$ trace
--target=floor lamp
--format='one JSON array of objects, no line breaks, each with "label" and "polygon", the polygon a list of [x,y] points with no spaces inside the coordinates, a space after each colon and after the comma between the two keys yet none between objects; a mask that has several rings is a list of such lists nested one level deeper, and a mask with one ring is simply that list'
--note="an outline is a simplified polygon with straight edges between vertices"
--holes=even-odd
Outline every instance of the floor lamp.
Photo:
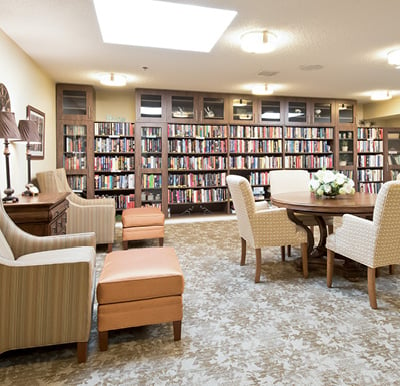
[{"label": "floor lamp", "polygon": [[21,141],[25,141],[27,143],[26,146],[27,168],[28,174],[28,182],[26,186],[27,189],[21,194],[24,196],[31,196],[34,194],[30,188],[32,183],[31,178],[31,157],[30,144],[35,143],[41,143],[39,134],[37,122],[30,120],[20,120],[18,126],[19,132],[21,137]]},{"label": "floor lamp", "polygon": [[19,133],[15,118],[14,113],[10,112],[2,111],[0,113],[0,138],[4,138],[4,146],[5,144],[4,152],[6,165],[6,169],[7,187],[3,192],[7,195],[1,199],[5,202],[11,201],[12,202],[17,202],[18,198],[13,195],[14,191],[11,187],[10,179],[9,160],[9,154],[10,156],[9,147],[9,140],[13,140],[20,139]]}]

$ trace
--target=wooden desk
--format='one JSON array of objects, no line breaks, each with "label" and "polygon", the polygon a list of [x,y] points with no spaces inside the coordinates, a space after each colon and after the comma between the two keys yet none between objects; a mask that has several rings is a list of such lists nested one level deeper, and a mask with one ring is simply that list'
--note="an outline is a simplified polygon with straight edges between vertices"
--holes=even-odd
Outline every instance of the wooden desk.
[{"label": "wooden desk", "polygon": [[[290,219],[304,228],[307,232],[309,257],[320,257],[326,254],[326,247],[325,247],[327,235],[326,226],[323,216],[341,216],[347,213],[363,217],[372,217],[376,199],[376,194],[357,192],[353,195],[340,195],[333,198],[319,198],[314,193],[308,192],[293,192],[289,193],[282,193],[271,196],[271,201],[274,206],[286,208]],[[319,244],[314,249],[314,236],[310,229],[300,221],[295,212],[302,213],[306,213],[314,216],[319,226],[320,236]]]},{"label": "wooden desk", "polygon": [[66,234],[66,228],[68,201],[66,199],[69,193],[41,193],[37,196],[18,196],[20,202],[12,203],[4,203],[4,207],[7,213],[20,228],[29,233],[40,236]]}]

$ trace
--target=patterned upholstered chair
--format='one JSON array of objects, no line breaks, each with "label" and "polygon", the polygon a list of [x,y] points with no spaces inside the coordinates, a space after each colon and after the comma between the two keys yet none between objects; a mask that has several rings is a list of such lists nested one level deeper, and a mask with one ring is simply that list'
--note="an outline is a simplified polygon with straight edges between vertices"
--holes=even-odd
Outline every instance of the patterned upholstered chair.
[{"label": "patterned upholstered chair", "polygon": [[240,237],[241,237],[241,265],[245,264],[247,242],[256,251],[256,267],[255,282],[260,282],[261,266],[261,248],[269,246],[279,246],[289,244],[301,244],[301,248],[303,271],[305,279],[308,275],[307,242],[307,235],[305,230],[291,221],[287,215],[286,209],[282,208],[272,208],[256,210],[255,201],[249,181],[243,177],[234,175],[229,175],[227,179],[228,188],[232,198],[237,217]]},{"label": "patterned upholstered chair", "polygon": [[96,233],[96,244],[108,244],[108,252],[112,252],[112,247],[114,240],[115,216],[115,202],[113,198],[91,199],[85,199],[74,193],[69,186],[66,176],[65,169],[60,168],[53,171],[39,172],[36,175],[40,191],[45,193],[58,192],[71,192],[67,198],[69,202],[69,207],[67,211],[67,234],[74,233],[78,233],[92,231]]},{"label": "patterned upholstered chair", "polygon": [[[274,170],[269,173],[269,180],[271,197],[272,195],[281,193],[301,191],[310,191],[310,175],[307,170],[299,169],[287,169],[285,170]],[[314,216],[298,213],[297,216],[304,224],[313,230],[313,226],[319,226]],[[328,232],[332,234],[333,228],[333,221],[332,217],[324,217],[325,221],[328,227]],[[287,245],[288,256],[290,256],[291,245]],[[282,245],[282,255],[285,256],[285,249]]]},{"label": "patterned upholstered chair", "polygon": [[95,234],[91,233],[38,237],[23,231],[9,218],[0,200],[0,353],[11,350],[76,342],[78,362],[86,361],[92,314],[93,297],[95,288]]},{"label": "patterned upholstered chair", "polygon": [[370,304],[372,308],[377,309],[375,280],[376,276],[376,268],[400,263],[400,181],[392,181],[384,183],[378,194],[374,210],[373,221],[347,214],[343,216],[342,225],[336,229],[334,233],[328,236],[326,245],[327,249],[327,283],[328,287],[332,287],[332,280],[335,254],[339,254],[368,267],[368,291]]}]

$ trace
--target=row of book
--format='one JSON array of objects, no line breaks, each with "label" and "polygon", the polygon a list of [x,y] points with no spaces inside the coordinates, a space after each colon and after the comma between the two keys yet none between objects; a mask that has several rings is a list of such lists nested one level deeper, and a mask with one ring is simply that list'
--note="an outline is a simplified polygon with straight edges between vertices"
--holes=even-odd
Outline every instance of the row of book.
[{"label": "row of book", "polygon": [[286,140],[285,143],[285,151],[292,153],[305,152],[322,153],[326,153],[331,152],[331,146],[327,140]]},{"label": "row of book", "polygon": [[84,137],[73,137],[75,138],[68,137],[64,137],[64,146],[65,144],[64,151],[67,152],[75,152],[77,153],[82,152],[86,152],[86,138]]},{"label": "row of book", "polygon": [[95,174],[94,181],[94,187],[96,190],[107,189],[105,190],[112,189],[135,189],[135,174],[119,175],[121,174],[113,175],[103,175]]},{"label": "row of book", "polygon": [[135,194],[121,195],[98,194],[97,194],[96,193],[95,197],[100,199],[103,198],[112,198],[115,200],[116,204],[116,209],[119,210],[123,209],[134,208],[135,206]]},{"label": "row of book", "polygon": [[382,169],[371,169],[367,170],[358,170],[358,181],[363,182],[379,182],[383,181],[384,177]]},{"label": "row of book", "polygon": [[204,173],[196,174],[192,173],[186,174],[168,174],[168,183],[169,187],[175,187],[196,188],[220,186],[226,186],[226,171],[221,173]]},{"label": "row of book", "polygon": [[205,138],[227,138],[227,125],[208,125],[186,124],[168,124],[168,137],[182,137]]},{"label": "row of book", "polygon": [[64,155],[63,158],[63,164],[65,169],[68,170],[76,170],[85,169],[87,164],[86,161],[86,155],[82,156],[74,154],[75,155]]},{"label": "row of book", "polygon": [[86,126],[82,125],[64,125],[64,135],[69,136],[86,136],[87,131]]},{"label": "row of book", "polygon": [[114,138],[106,137],[108,138],[95,137],[94,150],[96,152],[125,152],[130,153],[135,151],[135,142],[133,138]]},{"label": "row of book", "polygon": [[162,128],[160,127],[142,127],[141,134],[142,137],[153,138],[160,137],[161,139],[162,133]]},{"label": "row of book", "polygon": [[359,139],[383,139],[383,129],[381,128],[360,128],[360,126],[357,130],[357,135]]},{"label": "row of book", "polygon": [[231,125],[229,131],[231,138],[235,137],[236,138],[241,138],[245,137],[250,139],[251,138],[257,139],[258,138],[282,138],[283,128],[279,126],[251,126],[235,125]]},{"label": "row of book", "polygon": [[383,183],[382,182],[372,183],[374,182],[369,182],[367,183],[359,183],[359,189],[357,189],[361,192],[372,193],[378,193],[378,192],[382,186]]},{"label": "row of book", "polygon": [[250,140],[244,139],[229,140],[229,151],[235,153],[251,153],[255,152],[264,153],[278,153],[282,152],[282,140],[267,140],[269,139],[264,140],[252,139]]},{"label": "row of book", "polygon": [[107,135],[134,136],[134,124],[129,122],[94,122],[94,129],[95,135]]},{"label": "row of book", "polygon": [[239,169],[263,169],[282,168],[282,157],[268,156],[255,156],[250,155],[246,156],[231,156],[229,162],[230,168]]},{"label": "row of book", "polygon": [[168,157],[168,170],[213,170],[217,171],[221,169],[226,169],[226,156],[183,156],[179,157]]},{"label": "row of book", "polygon": [[208,189],[196,190],[192,189],[176,190],[168,190],[168,203],[172,204],[191,203],[203,203],[218,202],[222,202],[227,200],[227,188],[217,188],[213,189]]},{"label": "row of book", "polygon": [[191,139],[186,138],[182,139],[168,139],[168,151],[172,153],[225,153],[227,148],[226,144],[226,140],[214,139]]},{"label": "row of book", "polygon": [[383,152],[383,141],[377,140],[358,140],[357,143],[357,152]]},{"label": "row of book", "polygon": [[87,185],[87,181],[86,176],[74,175],[68,175],[67,178],[68,183],[72,190],[75,191],[82,191],[86,190]]},{"label": "row of book", "polygon": [[96,156],[94,159],[94,171],[109,171],[113,172],[124,171],[134,171],[135,167],[135,160],[134,156]]},{"label": "row of book", "polygon": [[162,185],[162,175],[160,174],[142,174],[142,188],[147,189],[161,189]]},{"label": "row of book", "polygon": [[299,168],[308,169],[333,168],[333,155],[326,156],[310,155],[296,155],[298,156],[292,155],[294,156],[285,156],[284,167],[287,168]]},{"label": "row of book", "polygon": [[359,155],[357,156],[358,162],[358,167],[383,167],[383,165],[384,159],[383,154],[376,154],[374,155]]},{"label": "row of book", "polygon": [[162,160],[162,158],[158,156],[142,156],[141,159],[141,164],[142,168],[152,169],[157,168],[161,168]]},{"label": "row of book", "polygon": [[147,201],[154,202],[161,202],[161,193],[157,192],[147,191],[141,193],[141,199],[142,203]]},{"label": "row of book", "polygon": [[141,148],[142,152],[156,152],[161,153],[162,149],[162,143],[161,138],[143,138],[145,139],[141,139]]},{"label": "row of book", "polygon": [[319,138],[324,139],[334,139],[334,129],[331,127],[285,127],[285,131],[284,138],[294,138],[315,139]]}]

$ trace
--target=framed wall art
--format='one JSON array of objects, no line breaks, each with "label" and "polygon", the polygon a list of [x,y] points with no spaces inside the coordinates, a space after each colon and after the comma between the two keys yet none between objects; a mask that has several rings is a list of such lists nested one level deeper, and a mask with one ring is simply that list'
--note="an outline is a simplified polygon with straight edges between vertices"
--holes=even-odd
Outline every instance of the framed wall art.
[{"label": "framed wall art", "polygon": [[44,159],[45,139],[45,114],[39,110],[29,105],[27,107],[27,119],[37,122],[38,130],[41,143],[35,144],[30,144],[31,158],[34,159]]}]

